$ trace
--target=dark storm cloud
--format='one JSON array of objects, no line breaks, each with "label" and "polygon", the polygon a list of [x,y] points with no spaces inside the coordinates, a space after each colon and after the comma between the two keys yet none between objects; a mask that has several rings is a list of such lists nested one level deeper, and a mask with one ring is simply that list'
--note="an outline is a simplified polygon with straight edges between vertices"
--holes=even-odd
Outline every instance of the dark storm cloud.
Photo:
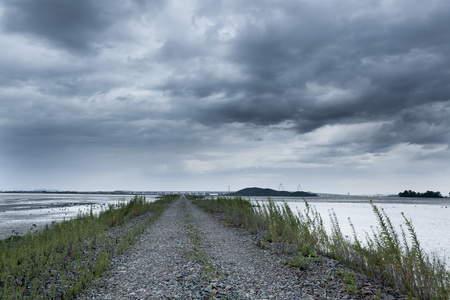
[{"label": "dark storm cloud", "polygon": [[[292,1],[230,2],[206,2],[193,10],[190,17],[192,27],[201,28],[201,18],[208,18],[209,24],[202,35],[196,36],[181,26],[177,31],[164,31],[165,26],[178,20],[163,19],[153,22],[165,33],[160,38],[162,44],[155,53],[148,52],[140,59],[129,58],[129,64],[121,69],[102,64],[90,66],[85,63],[73,70],[70,65],[48,71],[47,75],[33,80],[42,94],[83,96],[94,95],[99,98],[116,88],[127,84],[122,77],[109,77],[112,72],[134,74],[143,78],[158,65],[169,72],[168,76],[163,76],[158,84],[150,82],[148,86],[165,92],[174,106],[173,119],[180,115],[210,125],[237,122],[267,126],[288,122],[300,134],[313,131],[327,125],[340,124],[355,124],[369,120],[387,121],[391,130],[404,131],[403,122],[394,121],[408,109],[408,114],[420,114],[415,108],[430,103],[449,102],[450,89],[449,58],[450,45],[449,20],[450,5],[441,1],[435,2],[435,6],[425,6],[417,2],[417,6],[392,3],[384,8],[381,2],[363,5],[353,3]],[[7,1],[2,20],[4,30],[33,35],[70,51],[81,52],[91,51],[99,44],[115,41],[109,28],[126,20],[138,20],[143,12],[152,15],[163,3],[136,1],[120,4],[98,1],[59,1],[47,0],[29,3],[25,1]],[[219,32],[228,26],[231,32],[227,39],[221,39]],[[235,69],[231,74],[220,74],[226,66]],[[411,137],[410,141],[425,143],[429,140]],[[408,135],[409,130],[400,135]]]},{"label": "dark storm cloud", "polygon": [[[292,121],[299,133],[310,132],[326,125],[341,124],[355,124],[370,120],[385,121],[390,124],[388,130],[380,130],[378,141],[387,140],[391,143],[408,142],[422,144],[440,142],[448,143],[448,135],[442,136],[433,124],[445,117],[436,113],[431,119],[422,118],[423,108],[436,102],[447,105],[450,100],[450,56],[450,35],[447,29],[450,25],[450,5],[441,1],[435,2],[435,6],[409,5],[391,3],[392,7],[381,8],[381,3],[375,2],[374,8],[353,4],[338,6],[336,2],[328,3],[285,2],[281,4],[268,1],[262,5],[243,3],[244,19],[236,29],[234,38],[226,41],[212,43],[209,48],[224,47],[228,51],[220,57],[239,69],[240,80],[222,80],[213,74],[207,74],[167,83],[166,88],[177,92],[177,96],[206,97],[222,91],[225,96],[218,96],[218,101],[196,102],[196,117],[207,124],[218,122],[237,122],[269,125]],[[424,132],[414,127],[419,123],[403,121],[406,115],[421,122]],[[216,11],[211,9],[201,13],[214,18]],[[388,138],[393,131],[402,138]],[[201,56],[206,55],[202,52],[197,52]],[[236,6],[234,13],[239,14]]]},{"label": "dark storm cloud", "polygon": [[73,165],[99,160],[98,166],[107,166],[111,161],[125,168],[128,164],[143,169],[141,159],[164,169],[164,160],[169,159],[171,167],[187,166],[197,172],[231,172],[233,167],[279,169],[297,166],[366,166],[382,157],[395,157],[410,151],[410,157],[426,160],[434,157],[448,157],[450,100],[450,18],[450,2],[442,0],[427,3],[420,1],[299,1],[295,0],[205,1],[55,1],[0,0],[0,43],[4,46],[0,54],[0,151],[8,164],[15,160],[24,170],[27,164],[41,166],[55,158],[59,160],[74,158]]},{"label": "dark storm cloud", "polygon": [[58,47],[63,48],[71,52],[79,52],[84,53],[94,51],[98,48],[107,47],[112,47],[104,33],[115,23],[119,22],[127,17],[131,17],[133,13],[138,13],[147,10],[157,10],[158,6],[162,5],[162,1],[129,1],[126,3],[119,3],[101,0],[97,1],[84,0],[74,1],[43,0],[43,1],[10,0],[5,2],[6,5],[2,20],[2,26],[4,30],[12,32],[24,33],[41,38]]},{"label": "dark storm cloud", "polygon": [[378,138],[382,137],[385,140],[379,144],[384,143],[390,145],[401,143],[428,144],[449,144],[450,138],[450,134],[448,130],[450,126],[450,121],[448,115],[450,112],[450,104],[448,100],[447,102],[438,102],[410,108],[404,109],[393,122],[382,127]]}]

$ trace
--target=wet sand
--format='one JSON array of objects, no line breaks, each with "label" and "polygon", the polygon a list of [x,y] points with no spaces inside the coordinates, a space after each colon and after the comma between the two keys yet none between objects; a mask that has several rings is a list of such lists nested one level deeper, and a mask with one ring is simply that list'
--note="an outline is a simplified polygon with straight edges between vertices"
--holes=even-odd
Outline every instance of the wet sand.
[{"label": "wet sand", "polygon": [[[0,194],[0,238],[5,238],[15,235],[24,235],[29,231],[34,232],[55,221],[57,222],[75,217],[80,213],[89,213],[91,206],[94,213],[99,213],[102,209],[106,209],[109,203],[117,203],[124,199],[127,201],[131,199],[131,195],[68,194]],[[153,198],[146,197],[149,201]]]}]

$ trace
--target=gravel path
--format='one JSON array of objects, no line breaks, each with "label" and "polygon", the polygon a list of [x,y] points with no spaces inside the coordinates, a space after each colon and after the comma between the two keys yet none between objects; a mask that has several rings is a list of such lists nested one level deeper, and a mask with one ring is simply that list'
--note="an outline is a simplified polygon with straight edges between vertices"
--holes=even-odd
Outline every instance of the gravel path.
[{"label": "gravel path", "polygon": [[192,298],[190,294],[190,287],[186,283],[190,281],[201,285],[201,278],[196,271],[196,265],[187,256],[187,246],[190,242],[186,232],[183,207],[186,200],[180,199],[171,204],[162,214],[154,224],[147,229],[133,249],[117,257],[112,260],[112,269],[108,275],[94,283],[94,290],[84,295],[85,299],[161,299]]},{"label": "gravel path", "polygon": [[248,234],[244,234],[239,230],[225,227],[209,215],[188,202],[187,211],[192,217],[195,228],[201,233],[207,254],[211,257],[212,264],[224,274],[212,281],[209,287],[216,291],[218,298],[224,297],[234,299],[309,299],[310,297],[304,293],[300,287],[299,277],[294,269],[284,266],[271,255],[269,251],[264,251],[257,247],[253,241],[249,240]]},{"label": "gravel path", "polygon": [[[243,241],[241,236],[229,228],[224,227],[207,214],[196,207],[183,197],[171,204],[154,224],[150,226],[133,249],[113,259],[110,273],[93,283],[93,290],[85,293],[81,298],[86,299],[208,299],[213,298],[242,299],[309,299],[301,296],[301,291],[298,287],[298,275],[268,257],[266,253],[247,241]],[[197,251],[204,255],[204,259],[200,260],[193,256],[194,246],[192,231],[200,238],[200,246]],[[188,219],[193,228],[188,231]]]},{"label": "gravel path", "polygon": [[[223,226],[215,219],[192,204],[186,198],[182,197],[167,208],[156,222],[148,228],[134,248],[112,260],[112,266],[109,274],[95,281],[92,290],[84,293],[80,299],[372,299],[376,297],[362,298],[339,293],[325,297],[319,285],[330,286],[326,279],[321,282],[313,282],[317,278],[306,278],[299,269],[286,267],[282,262],[283,258],[256,246],[251,236],[243,230]],[[327,268],[334,269],[336,263],[331,260],[323,264],[322,269]],[[382,297],[380,299],[394,299]]]}]

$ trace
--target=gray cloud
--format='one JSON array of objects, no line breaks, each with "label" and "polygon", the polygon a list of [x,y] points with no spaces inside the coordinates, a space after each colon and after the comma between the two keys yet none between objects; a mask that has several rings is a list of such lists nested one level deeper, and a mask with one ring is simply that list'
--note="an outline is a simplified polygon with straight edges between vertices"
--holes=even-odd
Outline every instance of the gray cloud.
[{"label": "gray cloud", "polygon": [[[97,158],[103,167],[112,157],[125,157],[127,152],[153,165],[167,157],[173,158],[167,168],[198,167],[197,173],[232,174],[241,159],[251,162],[241,172],[259,167],[269,170],[296,167],[351,166],[351,157],[362,168],[384,157],[392,158],[400,151],[416,151],[416,159],[431,160],[435,157],[448,157],[450,93],[449,23],[450,3],[436,0],[432,5],[415,0],[411,3],[374,1],[366,3],[331,1],[171,1],[131,1],[120,3],[104,1],[45,1],[31,2],[2,0],[0,4],[0,42],[8,45],[0,56],[0,98],[3,106],[0,115],[1,154],[18,162],[32,151],[48,161],[55,157],[85,161],[75,150]],[[285,143],[287,148],[281,159],[277,156],[282,150],[271,150],[270,143]],[[262,162],[250,159],[252,150]],[[108,153],[102,164],[101,151]],[[137,162],[123,158],[131,166]]]},{"label": "gray cloud", "polygon": [[[355,11],[338,11],[340,18],[333,18],[335,12],[324,9],[325,5],[310,6],[300,3],[283,10],[268,6],[263,12],[258,11],[239,28],[226,57],[229,61],[238,66],[246,79],[244,84],[225,82],[226,90],[239,97],[230,102],[199,104],[207,122],[247,122],[263,125],[292,121],[297,124],[299,132],[308,132],[326,125],[356,123],[366,119],[381,120],[396,118],[398,114],[420,115],[422,106],[426,104],[448,102],[450,94],[446,83],[450,80],[448,72],[449,61],[447,53],[449,45],[442,42],[448,39],[448,33],[445,29],[448,19],[443,12],[450,10],[447,4],[422,12],[419,20],[416,12],[405,7],[402,16],[385,11],[374,17],[354,17]],[[214,76],[197,79],[201,83],[188,86],[195,96],[209,95],[218,90]],[[400,133],[403,137],[396,142],[429,143],[435,139],[417,138],[407,135],[415,132],[408,129]],[[404,130],[404,126],[396,126],[395,130]],[[275,12],[267,18],[267,11]],[[307,88],[316,85],[316,91]],[[439,142],[449,142],[444,138]],[[433,131],[432,125],[427,129]],[[260,22],[251,22],[255,19]],[[289,92],[294,87],[295,91]]]},{"label": "gray cloud", "polygon": [[82,0],[73,2],[52,0],[36,1],[31,2],[19,0],[20,1],[5,1],[5,10],[2,20],[3,29],[7,31],[28,34],[41,38],[58,47],[77,53],[96,52],[96,48],[111,47],[112,45],[107,35],[109,29],[116,23],[120,23],[126,18],[132,17],[132,15],[148,10],[152,11],[159,9],[163,6],[163,1],[130,1],[126,3],[112,3],[108,1],[96,1]]},{"label": "gray cloud", "polygon": [[91,45],[106,28],[111,25],[112,20],[109,13],[100,14],[99,9],[105,6],[106,3],[87,1],[65,2],[48,0],[29,3],[26,1],[10,1],[4,20],[4,25],[7,30],[15,32],[23,32],[42,37],[57,45],[62,47],[80,51],[85,51],[92,47]]}]

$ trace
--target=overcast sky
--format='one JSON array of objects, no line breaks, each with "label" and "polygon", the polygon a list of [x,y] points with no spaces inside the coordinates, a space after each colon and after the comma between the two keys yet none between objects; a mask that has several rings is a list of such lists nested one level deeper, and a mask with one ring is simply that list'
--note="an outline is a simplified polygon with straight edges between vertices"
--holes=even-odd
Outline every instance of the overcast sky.
[{"label": "overcast sky", "polygon": [[406,189],[440,191],[446,196],[450,191],[450,2],[446,0],[373,0],[369,1],[343,0],[166,1],[50,0],[0,0],[0,190],[45,188],[83,190],[228,190],[257,186],[295,191],[299,189],[316,192],[362,194],[397,193]]}]

